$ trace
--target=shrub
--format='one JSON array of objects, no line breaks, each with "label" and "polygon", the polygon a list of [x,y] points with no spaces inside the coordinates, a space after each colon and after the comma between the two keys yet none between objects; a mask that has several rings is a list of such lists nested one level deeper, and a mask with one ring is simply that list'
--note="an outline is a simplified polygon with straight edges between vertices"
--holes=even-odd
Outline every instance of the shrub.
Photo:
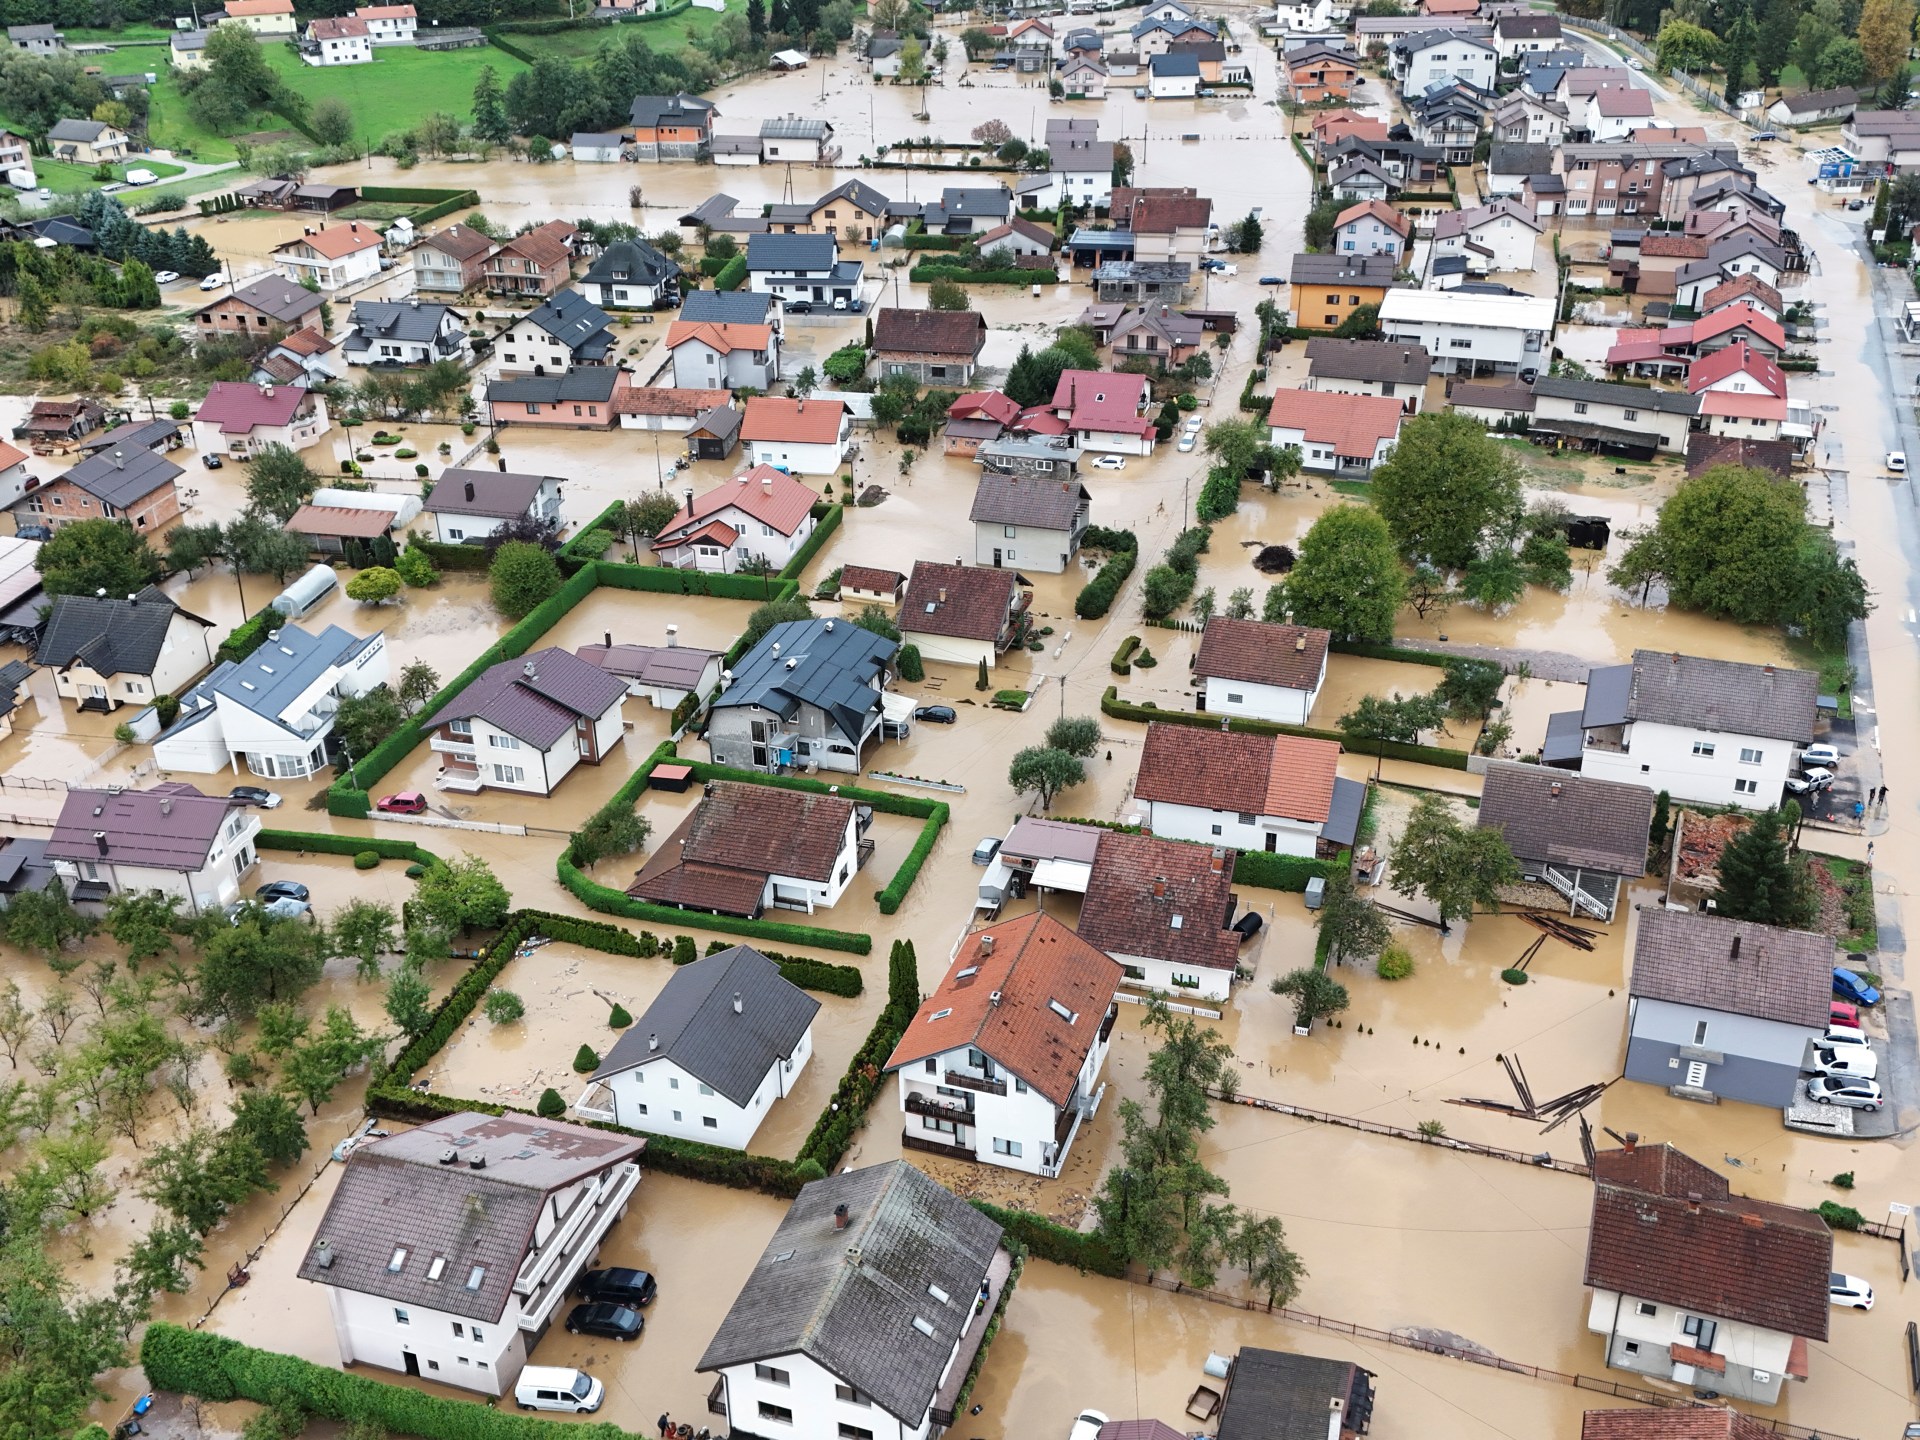
[{"label": "shrub", "polygon": [[378,866],[382,857],[376,852],[369,850],[364,850],[355,853],[353,860],[354,868],[358,870],[369,870]]},{"label": "shrub", "polygon": [[566,1103],[556,1090],[550,1087],[543,1091],[536,1105],[536,1114],[544,1118],[558,1118],[565,1114]]},{"label": "shrub", "polygon": [[416,863],[408,865],[404,872],[407,878],[417,880],[423,877],[426,872],[426,866]]},{"label": "shrub", "polygon": [[1081,619],[1095,619],[1105,616],[1136,564],[1137,554],[1133,549],[1113,551],[1091,581],[1082,588],[1075,600],[1075,613]]},{"label": "shrub", "polygon": [[906,644],[897,652],[896,663],[899,678],[910,683],[918,683],[924,679],[924,669],[921,655],[916,645]]},{"label": "shrub", "polygon": [[1509,968],[1501,971],[1501,978],[1510,985],[1519,986],[1526,984],[1529,978],[1526,971],[1516,968]]},{"label": "shrub", "polygon": [[1377,974],[1382,980],[1395,981],[1407,978],[1414,973],[1415,963],[1409,951],[1397,943],[1391,943],[1380,952],[1376,965]]},{"label": "shrub", "polygon": [[1853,1189],[1855,1185],[1855,1179],[1854,1172],[1849,1171],[1836,1174],[1829,1183],[1838,1188],[1849,1190]]},{"label": "shrub", "polygon": [[402,446],[393,452],[394,458],[401,460],[416,459],[418,452],[414,448]]},{"label": "shrub", "polygon": [[599,1067],[600,1059],[591,1047],[583,1043],[579,1048],[573,1062],[573,1069],[579,1074],[590,1074]]},{"label": "shrub", "polygon": [[497,1024],[511,1023],[525,1017],[524,1003],[516,993],[506,990],[496,989],[489,991],[483,1004],[483,1013],[490,1023]]},{"label": "shrub", "polygon": [[1823,1201],[1817,1208],[1817,1212],[1830,1227],[1837,1230],[1858,1231],[1863,1228],[1866,1222],[1861,1212],[1854,1208],[1840,1205],[1830,1201]]},{"label": "shrub", "polygon": [[673,949],[672,960],[676,966],[688,964],[699,958],[696,945],[692,937],[684,934],[677,937]]},{"label": "shrub", "polygon": [[1303,893],[1314,877],[1329,878],[1343,869],[1343,862],[1336,860],[1324,861],[1306,857],[1256,851],[1242,851],[1235,860],[1233,878],[1236,884]]},{"label": "shrub", "polygon": [[540,545],[519,541],[510,541],[500,547],[489,566],[489,581],[494,605],[507,617],[516,621],[524,619],[561,590],[562,577],[555,557]]},{"label": "shrub", "polygon": [[1129,635],[1122,641],[1110,663],[1110,670],[1117,675],[1126,676],[1131,674],[1131,658],[1141,645],[1141,638],[1136,635]]},{"label": "shrub", "polygon": [[622,1006],[616,1003],[612,1006],[607,1022],[612,1029],[622,1030],[630,1026],[633,1022],[632,1015]]}]

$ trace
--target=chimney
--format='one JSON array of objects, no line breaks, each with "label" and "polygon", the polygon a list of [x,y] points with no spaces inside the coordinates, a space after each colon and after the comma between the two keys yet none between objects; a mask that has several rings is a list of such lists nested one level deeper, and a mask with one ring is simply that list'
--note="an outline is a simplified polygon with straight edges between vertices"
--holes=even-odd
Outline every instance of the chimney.
[{"label": "chimney", "polygon": [[762,477],[763,494],[770,495],[772,490],[772,480],[771,476]]},{"label": "chimney", "polygon": [[741,991],[736,991],[733,996],[732,1006],[733,1010],[736,1015],[743,1014],[743,999]]},{"label": "chimney", "polygon": [[99,854],[105,856],[108,852],[108,839],[105,831],[95,831],[93,836]]},{"label": "chimney", "polygon": [[690,488],[684,492],[686,508],[691,514],[694,500],[694,491]]},{"label": "chimney", "polygon": [[1550,799],[1558,799],[1562,792],[1562,784],[1557,781],[1550,784]]},{"label": "chimney", "polygon": [[122,448],[116,447],[112,453],[111,459],[115,469],[124,469],[124,454]]},{"label": "chimney", "polygon": [[1702,1197],[1701,1193],[1696,1191],[1690,1191],[1685,1195],[1688,1213],[1696,1216],[1700,1214]]},{"label": "chimney", "polygon": [[1734,960],[1738,960],[1740,955],[1742,936],[1736,933],[1732,939],[1730,950],[1730,959]]},{"label": "chimney", "polygon": [[535,662],[530,659],[523,664],[523,676],[529,680],[537,678],[536,667]]},{"label": "chimney", "polygon": [[984,934],[979,937],[979,955],[988,956],[994,952],[995,938],[992,934]]},{"label": "chimney", "polygon": [[1742,1225],[1750,1229],[1761,1230],[1765,1229],[1765,1219],[1757,1213],[1743,1212],[1739,1218]]},{"label": "chimney", "polygon": [[172,800],[170,796],[161,796],[159,803],[160,814],[164,817],[170,815]]},{"label": "chimney", "polygon": [[1153,897],[1157,899],[1166,897],[1167,883],[1163,877],[1157,877],[1152,884],[1151,892]]},{"label": "chimney", "polygon": [[473,481],[467,480],[464,487],[465,499],[470,502],[474,500],[475,496],[475,487]]},{"label": "chimney", "polygon": [[990,993],[989,1000],[991,1006],[997,1007],[1001,1003],[1003,996],[1003,991],[996,989]]},{"label": "chimney", "polygon": [[1296,637],[1294,648],[1297,653],[1304,653],[1307,648],[1307,643],[1305,635]]},{"label": "chimney", "polygon": [[833,1223],[835,1231],[841,1231],[847,1229],[850,1222],[849,1206],[843,1202],[835,1206],[833,1213]]},{"label": "chimney", "polygon": [[943,604],[947,602],[948,593],[945,586],[938,588],[937,597],[938,603]]},{"label": "chimney", "polygon": [[771,649],[771,653],[775,658],[780,655],[782,646],[780,642],[773,642]]},{"label": "chimney", "polygon": [[677,648],[677,634],[678,628],[677,624],[669,624],[666,628],[667,648]]},{"label": "chimney", "polygon": [[1640,1138],[1638,1132],[1628,1131],[1623,1138],[1623,1153],[1628,1154],[1634,1153]]},{"label": "chimney", "polygon": [[649,1053],[658,1051],[659,1043],[657,1033],[650,1033],[648,1043]]},{"label": "chimney", "polygon": [[832,633],[834,629],[834,621],[829,619],[824,622],[824,631],[827,633]]},{"label": "chimney", "polygon": [[605,648],[610,650],[613,644],[610,632],[603,632],[603,641]]},{"label": "chimney", "polygon": [[1223,873],[1225,862],[1225,850],[1221,847],[1213,847],[1210,857],[1210,872],[1217,875]]}]

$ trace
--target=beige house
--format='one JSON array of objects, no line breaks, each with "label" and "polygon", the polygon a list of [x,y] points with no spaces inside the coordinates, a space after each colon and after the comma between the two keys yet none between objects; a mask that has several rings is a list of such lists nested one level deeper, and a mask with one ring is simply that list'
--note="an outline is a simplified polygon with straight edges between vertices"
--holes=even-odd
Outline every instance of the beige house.
[{"label": "beige house", "polygon": [[128,598],[64,595],[55,597],[34,658],[36,663],[53,671],[57,693],[83,710],[111,711],[123,705],[148,706],[161,694],[177,695],[213,663],[213,623],[178,607],[157,588],[149,587]]},{"label": "beige house", "polygon": [[128,155],[128,137],[125,132],[104,122],[91,120],[72,119],[58,121],[46,134],[53,158],[82,165],[93,165],[123,161]]},{"label": "beige house", "polygon": [[229,0],[223,12],[215,12],[206,18],[212,23],[237,23],[260,36],[290,36],[298,33],[292,0]]}]

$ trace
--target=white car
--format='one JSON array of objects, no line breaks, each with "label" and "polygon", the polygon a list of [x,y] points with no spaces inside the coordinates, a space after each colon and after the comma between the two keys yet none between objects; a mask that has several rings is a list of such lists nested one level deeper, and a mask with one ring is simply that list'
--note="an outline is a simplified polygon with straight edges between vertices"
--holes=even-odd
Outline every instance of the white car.
[{"label": "white car", "polygon": [[1817,1048],[1843,1050],[1849,1047],[1866,1047],[1869,1042],[1862,1029],[1841,1025],[1831,1025],[1817,1044]]},{"label": "white car", "polygon": [[1848,1076],[1824,1075],[1809,1079],[1804,1086],[1807,1099],[1819,1104],[1834,1104],[1876,1112],[1884,1105],[1884,1096],[1876,1080]]},{"label": "white car", "polygon": [[1125,457],[1116,455],[1102,455],[1090,461],[1090,468],[1096,469],[1117,471],[1125,468],[1126,461]]},{"label": "white car", "polygon": [[1870,1284],[1861,1278],[1837,1272],[1830,1272],[1829,1289],[1831,1303],[1837,1306],[1870,1311],[1874,1304],[1874,1291]]},{"label": "white car", "polygon": [[1830,768],[1837,765],[1840,757],[1836,747],[1830,744],[1811,744],[1799,753],[1798,760],[1803,769],[1818,767]]},{"label": "white car", "polygon": [[153,278],[156,284],[168,284],[176,282],[181,278],[180,273],[170,270],[161,270],[154,273]]},{"label": "white car", "polygon": [[1095,1440],[1099,1432],[1109,1421],[1104,1413],[1093,1410],[1086,1410],[1078,1416],[1070,1431],[1069,1440]]},{"label": "white car", "polygon": [[1185,433],[1180,439],[1177,446],[1178,453],[1190,453],[1196,448],[1197,436],[1193,433]]},{"label": "white car", "polygon": [[1201,430],[1204,422],[1200,416],[1194,415],[1188,418],[1183,428],[1188,433],[1196,433]]},{"label": "white car", "polygon": [[1842,1076],[1868,1080],[1877,1080],[1878,1057],[1870,1046],[1850,1046],[1828,1048],[1816,1047],[1813,1072],[1820,1075]]},{"label": "white car", "polygon": [[159,178],[156,172],[143,168],[127,170],[125,177],[126,183],[133,186],[145,186],[157,183]]},{"label": "white car", "polygon": [[218,289],[228,283],[227,278],[223,272],[216,272],[203,278],[199,284],[199,289],[205,292],[210,292]]},{"label": "white car", "polygon": [[1902,474],[1906,473],[1907,463],[1904,452],[1895,450],[1887,453],[1885,461],[1885,468],[1890,472],[1897,474]]}]

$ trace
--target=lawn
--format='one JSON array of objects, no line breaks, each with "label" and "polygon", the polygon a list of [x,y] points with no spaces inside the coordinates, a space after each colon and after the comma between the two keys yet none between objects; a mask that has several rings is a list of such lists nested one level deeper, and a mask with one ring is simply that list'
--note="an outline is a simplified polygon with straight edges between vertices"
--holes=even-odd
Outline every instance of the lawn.
[{"label": "lawn", "polygon": [[[724,13],[697,6],[659,21],[628,21],[612,25],[596,26],[546,35],[509,34],[504,38],[516,48],[536,56],[578,60],[593,57],[608,40],[638,33],[655,52],[672,53],[684,48],[695,38],[710,33]],[[728,10],[744,13],[744,0],[728,0]]]},{"label": "lawn", "polygon": [[282,45],[264,49],[268,63],[311,107],[324,98],[337,95],[351,106],[361,138],[376,144],[388,135],[411,129],[430,112],[444,111],[466,121],[471,117],[473,90],[482,68],[493,66],[503,86],[526,67],[521,61],[491,46],[439,52],[392,47],[378,49],[372,64],[323,67],[307,66]]},{"label": "lawn", "polygon": [[[52,160],[44,157],[35,157],[31,163],[39,185],[61,195],[81,194],[98,187],[93,166],[74,164]],[[182,168],[141,156],[127,163],[113,165],[115,179],[124,180],[128,168],[146,168],[162,179],[183,173]],[[124,193],[138,195],[138,191]]]},{"label": "lawn", "polygon": [[106,29],[63,27],[60,31],[69,44],[147,45],[154,44],[168,45],[174,31],[171,27],[143,24],[132,24],[119,29]]},{"label": "lawn", "polygon": [[[164,69],[157,84],[149,89],[148,138],[155,147],[169,150],[203,163],[219,163],[235,159],[238,153],[230,140],[202,127],[192,116],[173,72]],[[263,128],[281,128],[285,123],[275,115],[262,118]]]}]

